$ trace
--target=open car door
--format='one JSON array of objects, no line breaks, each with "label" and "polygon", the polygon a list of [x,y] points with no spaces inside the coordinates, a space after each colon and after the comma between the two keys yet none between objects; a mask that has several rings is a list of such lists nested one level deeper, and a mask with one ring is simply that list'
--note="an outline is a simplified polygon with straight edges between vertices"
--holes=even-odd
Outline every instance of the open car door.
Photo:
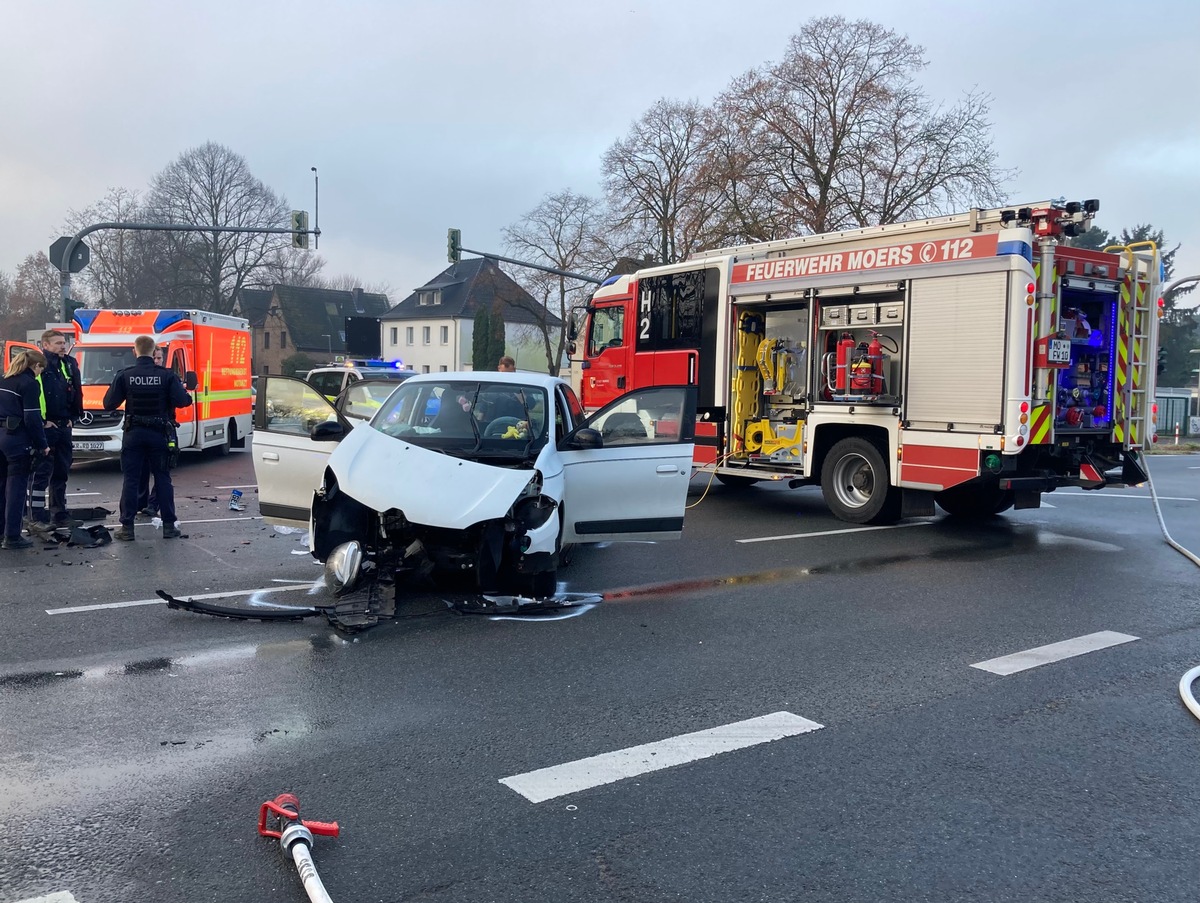
[{"label": "open car door", "polygon": [[26,350],[39,350],[37,345],[29,343],[16,341],[3,341],[2,369],[0,372],[6,371],[11,362],[13,357],[21,351]]},{"label": "open car door", "polygon": [[687,491],[691,475],[697,395],[695,386],[664,386],[639,389],[616,398],[575,427],[558,445],[565,481],[563,543],[679,539],[682,530]]},{"label": "open car door", "polygon": [[254,416],[252,451],[261,514],[267,522],[302,527],[308,526],[313,495],[321,480],[328,458],[338,442],[351,428],[326,397],[308,383],[291,377],[262,376]]}]

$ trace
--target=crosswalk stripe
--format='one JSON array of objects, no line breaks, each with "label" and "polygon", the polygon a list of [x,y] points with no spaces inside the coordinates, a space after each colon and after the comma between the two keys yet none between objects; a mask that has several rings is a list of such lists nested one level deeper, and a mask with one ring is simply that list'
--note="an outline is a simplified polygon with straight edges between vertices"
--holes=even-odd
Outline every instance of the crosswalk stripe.
[{"label": "crosswalk stripe", "polygon": [[1111,631],[1101,631],[1095,633],[1038,647],[976,663],[972,667],[1004,676],[1113,646],[1135,641],[1138,637]]},{"label": "crosswalk stripe", "polygon": [[724,753],[820,729],[824,725],[784,711],[687,734],[500,779],[501,783],[535,803]]}]

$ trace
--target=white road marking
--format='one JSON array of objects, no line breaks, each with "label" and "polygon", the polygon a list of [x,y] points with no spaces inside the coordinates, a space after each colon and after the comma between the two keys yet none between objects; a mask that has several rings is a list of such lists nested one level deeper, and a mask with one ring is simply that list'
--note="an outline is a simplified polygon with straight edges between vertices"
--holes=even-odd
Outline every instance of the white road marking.
[{"label": "white road marking", "polygon": [[[1147,500],[1151,499],[1151,495],[1134,495],[1111,491],[1093,491],[1088,492],[1080,491],[1060,491],[1055,493],[1055,497],[1059,498],[1084,497],[1090,497],[1120,499],[1132,499]],[[1179,497],[1168,497],[1158,496],[1159,501],[1170,500],[1189,501],[1196,502],[1197,498]]]},{"label": "white road marking", "polygon": [[1004,676],[1084,654],[1137,640],[1138,637],[1111,631],[1102,631],[1095,633],[1039,647],[973,664],[971,667]]},{"label": "white road marking", "polygon": [[738,543],[746,544],[751,543],[807,538],[857,533],[880,530],[889,530],[909,527],[930,526],[930,521],[881,526],[870,526],[814,532],[742,539],[734,540]]},{"label": "white road marking", "polygon": [[[248,590],[218,592],[203,594],[179,594],[194,600],[203,600],[243,596],[251,596],[257,593],[263,593],[305,590],[311,588],[312,582],[301,582],[297,581],[289,585],[277,586]],[[131,600],[119,602],[81,606],[74,606],[56,609],[46,610],[47,615],[57,615],[153,605],[166,605],[165,600],[154,598],[153,599]]]},{"label": "white road marking", "polygon": [[536,804],[553,798],[732,751],[820,729],[823,725],[785,711],[637,746],[501,779],[502,783]]},{"label": "white road marking", "polygon": [[[246,517],[220,518],[197,520],[179,520],[175,522],[180,526],[192,524],[223,523],[229,522],[262,520],[262,516],[250,516]],[[153,529],[158,529],[149,521],[137,521],[134,528],[139,527]],[[120,526],[120,521],[110,524],[106,524],[106,526],[116,527]]]},{"label": "white road marking", "polygon": [[209,488],[224,489],[257,489],[257,484],[234,484],[236,485],[231,485],[211,487]]},{"label": "white road marking", "polygon": [[78,903],[70,892],[56,892],[48,895],[31,898],[21,901],[17,901],[17,903]]}]

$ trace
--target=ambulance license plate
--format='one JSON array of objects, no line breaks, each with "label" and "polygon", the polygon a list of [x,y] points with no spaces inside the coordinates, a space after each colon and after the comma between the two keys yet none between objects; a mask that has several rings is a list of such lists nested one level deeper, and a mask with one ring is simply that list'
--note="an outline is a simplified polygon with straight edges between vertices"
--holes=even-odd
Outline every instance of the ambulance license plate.
[{"label": "ambulance license plate", "polygon": [[84,451],[104,451],[104,442],[76,441],[72,443],[75,450]]},{"label": "ambulance license plate", "polygon": [[1068,339],[1050,339],[1049,344],[1047,358],[1048,363],[1055,364],[1069,364],[1071,357],[1071,344]]}]

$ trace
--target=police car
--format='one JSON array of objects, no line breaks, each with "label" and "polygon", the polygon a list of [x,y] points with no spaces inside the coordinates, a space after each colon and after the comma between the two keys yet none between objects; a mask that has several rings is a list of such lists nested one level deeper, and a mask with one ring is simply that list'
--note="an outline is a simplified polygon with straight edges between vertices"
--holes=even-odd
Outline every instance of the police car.
[{"label": "police car", "polygon": [[353,382],[364,379],[386,379],[400,381],[415,375],[415,371],[403,368],[400,362],[389,362],[380,360],[353,359],[339,364],[316,368],[309,371],[304,379],[332,402]]}]

